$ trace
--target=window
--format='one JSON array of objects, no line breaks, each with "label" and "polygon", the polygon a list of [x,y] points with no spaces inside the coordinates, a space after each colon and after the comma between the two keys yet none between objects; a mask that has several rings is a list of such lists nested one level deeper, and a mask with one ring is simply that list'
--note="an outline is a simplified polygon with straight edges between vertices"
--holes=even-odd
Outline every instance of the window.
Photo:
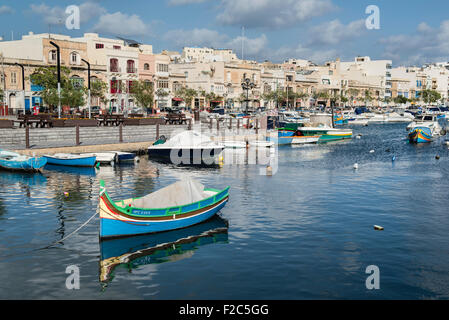
[{"label": "window", "polygon": [[164,89],[168,89],[169,88],[169,84],[168,80],[162,80],[158,81],[158,88]]},{"label": "window", "polygon": [[135,64],[134,60],[128,60],[127,63],[127,73],[136,73],[136,70],[134,66]]},{"label": "window", "polygon": [[121,46],[117,45],[113,45],[113,49],[118,50],[122,49],[121,48]]},{"label": "window", "polygon": [[145,63],[144,66],[144,70],[149,70],[150,68],[149,64],[147,63]]},{"label": "window", "polygon": [[12,72],[11,75],[11,84],[16,84],[17,82],[17,74],[14,72]]},{"label": "window", "polygon": [[104,48],[104,44],[98,43],[96,43],[96,49],[103,49]]},{"label": "window", "polygon": [[156,71],[161,72],[169,72],[169,66],[166,64],[158,64],[158,70]]},{"label": "window", "polygon": [[73,51],[70,55],[70,63],[73,64],[78,64],[78,53],[74,52]]},{"label": "window", "polygon": [[49,53],[49,60],[53,62],[57,60],[57,51],[55,50],[51,50]]},{"label": "window", "polygon": [[119,60],[115,58],[111,58],[113,59],[110,59],[110,72],[119,72],[118,61]]}]

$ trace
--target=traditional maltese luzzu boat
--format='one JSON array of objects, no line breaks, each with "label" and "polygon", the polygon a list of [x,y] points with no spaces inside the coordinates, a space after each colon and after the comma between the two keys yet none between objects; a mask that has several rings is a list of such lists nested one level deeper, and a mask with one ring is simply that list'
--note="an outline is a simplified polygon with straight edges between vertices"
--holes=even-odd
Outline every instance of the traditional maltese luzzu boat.
[{"label": "traditional maltese luzzu boat", "polygon": [[136,198],[115,202],[111,200],[106,190],[104,181],[100,181],[100,238],[115,238],[154,233],[185,228],[205,221],[212,217],[225,206],[229,198],[229,187],[222,190],[206,188],[200,183],[194,180],[183,180],[141,198]]}]

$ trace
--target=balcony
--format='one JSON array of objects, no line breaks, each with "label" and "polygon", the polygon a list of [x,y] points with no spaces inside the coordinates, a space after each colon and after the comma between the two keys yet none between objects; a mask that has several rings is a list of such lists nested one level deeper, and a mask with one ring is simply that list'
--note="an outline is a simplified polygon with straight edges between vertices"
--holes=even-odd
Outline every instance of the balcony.
[{"label": "balcony", "polygon": [[137,68],[133,67],[127,67],[127,73],[131,73],[132,74],[137,73]]},{"label": "balcony", "polygon": [[108,70],[108,72],[113,73],[121,73],[121,68],[117,66],[110,66]]}]

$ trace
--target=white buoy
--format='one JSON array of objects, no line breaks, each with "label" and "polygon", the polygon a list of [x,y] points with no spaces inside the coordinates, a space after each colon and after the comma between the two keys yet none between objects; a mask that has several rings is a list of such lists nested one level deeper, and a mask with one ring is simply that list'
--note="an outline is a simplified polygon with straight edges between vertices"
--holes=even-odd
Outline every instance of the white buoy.
[{"label": "white buoy", "polygon": [[361,139],[361,136],[356,136],[356,139]]},{"label": "white buoy", "polygon": [[355,163],[353,167],[356,171],[359,167],[358,163]]},{"label": "white buoy", "polygon": [[371,150],[370,153],[375,153],[375,150]]},{"label": "white buoy", "polygon": [[271,166],[267,166],[266,171],[267,176],[272,176],[272,167]]}]

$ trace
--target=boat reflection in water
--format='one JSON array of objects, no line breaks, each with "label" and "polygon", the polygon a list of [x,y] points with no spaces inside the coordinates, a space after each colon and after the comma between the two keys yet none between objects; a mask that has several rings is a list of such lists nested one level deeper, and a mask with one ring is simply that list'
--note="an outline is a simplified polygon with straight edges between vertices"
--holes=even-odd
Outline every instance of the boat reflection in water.
[{"label": "boat reflection in water", "polygon": [[155,234],[101,241],[100,244],[101,253],[100,270],[100,282],[106,284],[113,280],[114,276],[114,271],[119,265],[130,270],[146,265],[177,261],[192,256],[195,250],[204,245],[216,243],[226,243],[228,240],[228,221],[216,215],[214,217],[200,224],[195,225],[188,228]]},{"label": "boat reflection in water", "polygon": [[43,168],[46,170],[50,171],[54,171],[62,173],[74,174],[76,175],[95,176],[96,174],[96,169],[92,167],[75,167],[71,166],[55,165],[48,164]]}]

